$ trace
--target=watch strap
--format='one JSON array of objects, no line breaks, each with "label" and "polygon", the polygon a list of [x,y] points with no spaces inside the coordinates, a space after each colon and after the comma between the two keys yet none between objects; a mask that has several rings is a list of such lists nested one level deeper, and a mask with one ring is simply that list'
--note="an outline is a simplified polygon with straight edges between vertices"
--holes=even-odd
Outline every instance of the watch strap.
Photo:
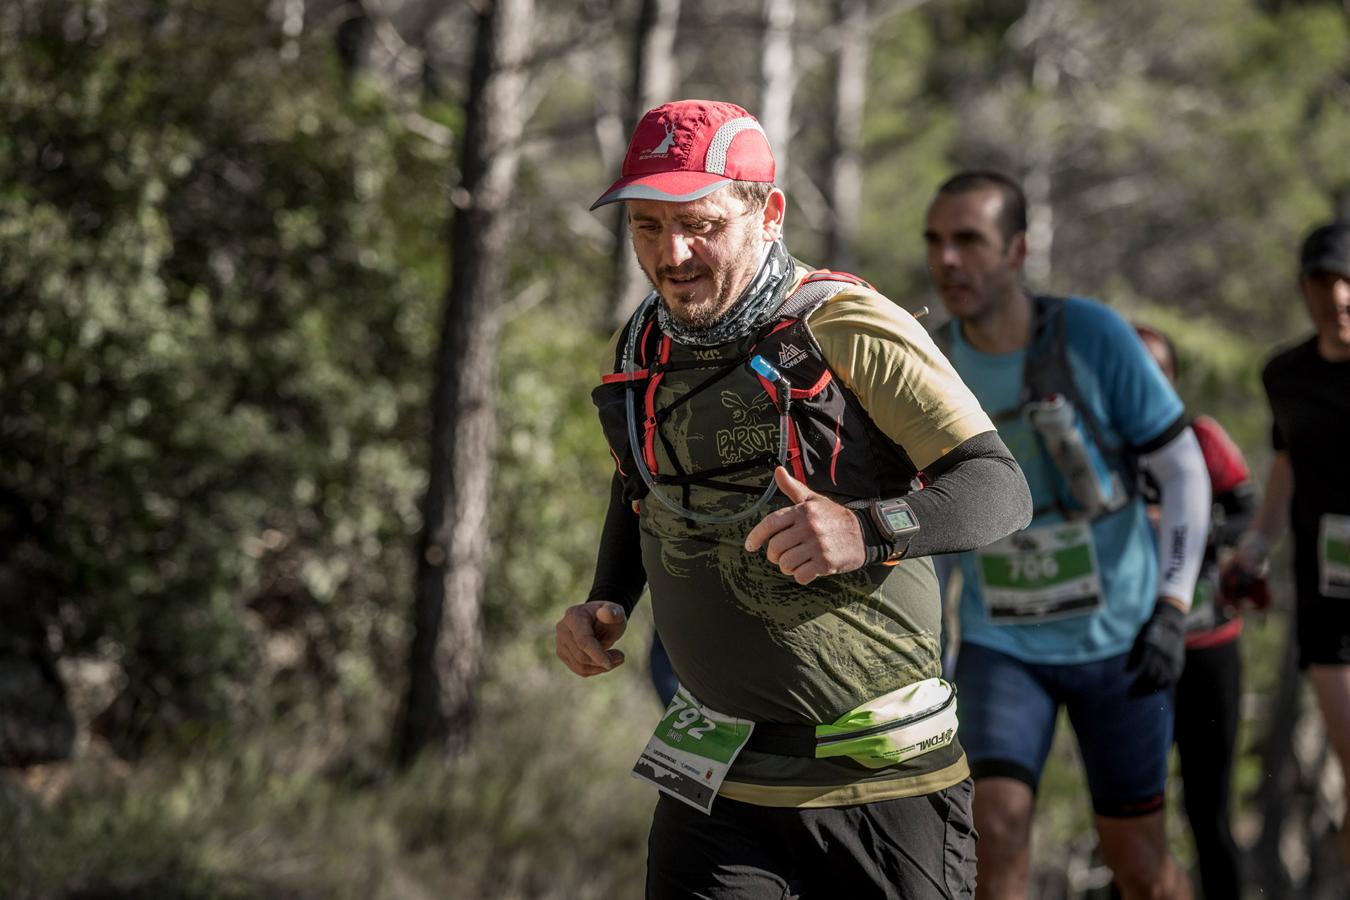
[{"label": "watch strap", "polygon": [[865,550],[865,565],[872,565],[884,562],[890,559],[894,551],[892,543],[884,538],[873,520],[870,510],[865,508],[849,508],[858,520]]}]

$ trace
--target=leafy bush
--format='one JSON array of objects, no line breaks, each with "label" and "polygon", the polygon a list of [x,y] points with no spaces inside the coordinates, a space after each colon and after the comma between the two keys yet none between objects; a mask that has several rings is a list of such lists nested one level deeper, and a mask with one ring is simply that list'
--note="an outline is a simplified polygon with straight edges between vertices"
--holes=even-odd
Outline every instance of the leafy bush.
[{"label": "leafy bush", "polygon": [[486,686],[480,740],[453,768],[428,760],[397,778],[356,752],[332,759],[310,752],[321,737],[278,728],[184,755],[152,755],[120,777],[91,756],[76,764],[72,785],[51,805],[0,787],[0,816],[12,826],[0,831],[0,882],[16,900],[94,897],[217,900],[265,898],[392,900],[426,897],[620,898],[642,895],[647,820],[655,797],[649,788],[626,775],[647,737],[630,723],[655,723],[659,711],[639,665],[629,665],[599,680],[562,677],[561,664],[541,668],[531,652],[515,652],[497,661],[498,674]]},{"label": "leafy bush", "polygon": [[128,689],[99,724],[129,747],[153,730],[169,740],[190,738],[242,700],[235,686],[270,668],[258,634],[283,629],[300,643],[298,670],[317,673],[349,698],[382,693],[402,631],[401,597],[417,515],[429,310],[437,296],[423,260],[435,250],[446,203],[427,188],[444,176],[443,152],[407,136],[376,100],[346,99],[325,52],[285,60],[263,3],[179,2],[114,4],[30,3],[0,19],[0,443],[0,551],[27,574],[39,601],[60,621],[65,653],[101,652],[122,661]]}]

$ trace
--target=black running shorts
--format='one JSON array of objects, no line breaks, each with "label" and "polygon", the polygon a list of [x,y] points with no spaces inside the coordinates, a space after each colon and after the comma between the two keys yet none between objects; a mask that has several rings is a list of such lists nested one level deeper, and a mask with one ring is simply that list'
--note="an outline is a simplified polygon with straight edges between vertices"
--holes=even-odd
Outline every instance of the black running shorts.
[{"label": "black running shorts", "polygon": [[1350,665],[1350,599],[1324,597],[1311,588],[1299,590],[1296,621],[1300,667],[1305,668],[1311,665]]},{"label": "black running shorts", "polygon": [[709,816],[662,794],[655,811],[648,846],[647,897],[656,900],[732,900],[842,897],[920,900],[974,897],[976,836],[971,812],[972,782],[967,779],[951,787],[926,795],[852,806],[811,809],[756,806],[718,797]]}]

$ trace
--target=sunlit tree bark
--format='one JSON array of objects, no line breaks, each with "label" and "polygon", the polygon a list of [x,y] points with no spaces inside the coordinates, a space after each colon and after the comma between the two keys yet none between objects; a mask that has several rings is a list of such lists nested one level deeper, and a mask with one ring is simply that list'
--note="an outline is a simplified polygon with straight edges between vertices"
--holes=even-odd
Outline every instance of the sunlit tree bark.
[{"label": "sunlit tree bark", "polygon": [[422,507],[423,525],[417,543],[416,592],[408,687],[399,722],[396,745],[399,762],[406,765],[424,750],[439,749],[452,754],[466,746],[475,717],[475,689],[482,657],[481,613],[488,545],[487,510],[494,468],[496,359],[506,258],[512,229],[512,195],[519,161],[526,59],[533,6],[532,0],[486,0],[479,13],[458,187],[452,193],[454,211],[451,240],[452,266],[436,362],[428,486]]},{"label": "sunlit tree bark", "polygon": [[[625,143],[644,111],[673,99],[678,82],[678,74],[674,57],[674,46],[680,10],[680,0],[642,0],[634,38],[632,64],[633,80],[622,125]],[[624,323],[647,291],[646,282],[634,257],[628,235],[626,211],[622,203],[615,208],[612,292],[606,318],[607,327],[616,328]]]},{"label": "sunlit tree bark", "polygon": [[831,267],[846,270],[856,266],[855,247],[862,199],[863,177],[861,146],[869,45],[869,0],[836,0],[834,9],[837,39],[834,64],[836,74],[832,110],[831,144],[826,196],[830,211],[829,226],[826,236],[826,257]]},{"label": "sunlit tree bark", "polygon": [[796,83],[796,68],[792,32],[796,14],[796,0],[763,0],[761,12],[760,108],[755,111],[774,151],[776,166],[776,182],[782,188],[788,187],[793,100]]}]

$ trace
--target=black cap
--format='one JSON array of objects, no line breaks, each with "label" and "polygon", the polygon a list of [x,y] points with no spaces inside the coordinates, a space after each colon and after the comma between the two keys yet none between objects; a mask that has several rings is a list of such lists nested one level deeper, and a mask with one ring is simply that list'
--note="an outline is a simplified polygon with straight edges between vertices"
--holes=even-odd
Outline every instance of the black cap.
[{"label": "black cap", "polygon": [[1304,241],[1300,256],[1300,271],[1304,276],[1317,271],[1332,271],[1350,276],[1350,221],[1342,220],[1320,226],[1313,230]]}]

